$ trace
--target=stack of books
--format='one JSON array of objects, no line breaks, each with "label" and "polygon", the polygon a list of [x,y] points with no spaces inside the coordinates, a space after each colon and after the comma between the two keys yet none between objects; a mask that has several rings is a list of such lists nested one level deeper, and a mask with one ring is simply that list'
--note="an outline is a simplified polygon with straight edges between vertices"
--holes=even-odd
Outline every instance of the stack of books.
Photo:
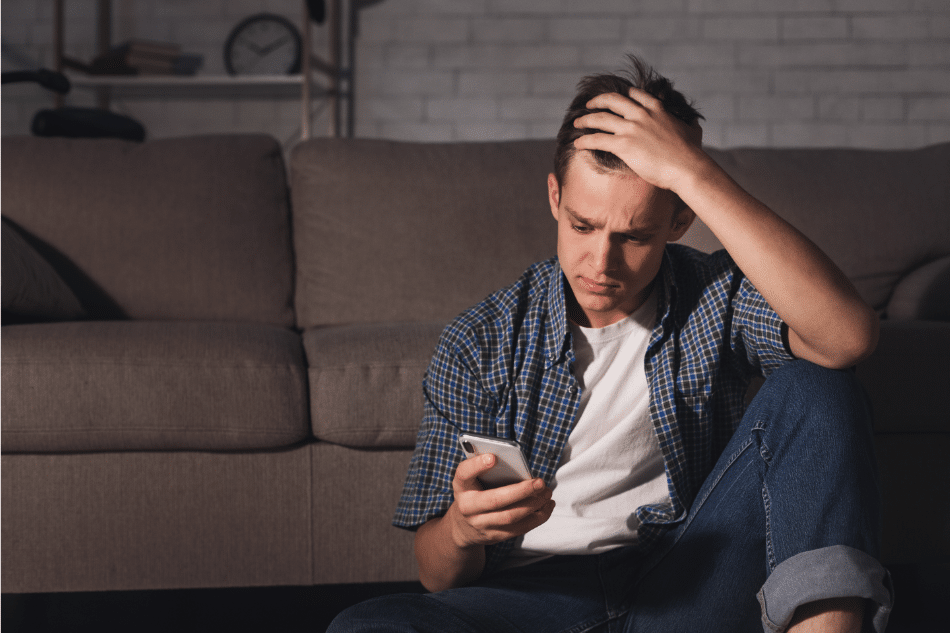
[{"label": "stack of books", "polygon": [[194,75],[204,60],[200,55],[183,54],[180,46],[176,44],[146,40],[132,40],[115,46],[108,52],[96,58],[85,70],[91,74],[102,75]]}]

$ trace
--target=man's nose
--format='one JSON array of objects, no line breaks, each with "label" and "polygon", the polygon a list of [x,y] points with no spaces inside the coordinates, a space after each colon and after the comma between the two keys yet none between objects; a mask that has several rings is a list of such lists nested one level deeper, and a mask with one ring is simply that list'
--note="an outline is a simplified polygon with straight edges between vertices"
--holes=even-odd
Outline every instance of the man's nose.
[{"label": "man's nose", "polygon": [[619,244],[608,235],[601,235],[596,241],[592,254],[592,262],[597,273],[601,274],[605,274],[613,268],[613,262],[619,252]]}]

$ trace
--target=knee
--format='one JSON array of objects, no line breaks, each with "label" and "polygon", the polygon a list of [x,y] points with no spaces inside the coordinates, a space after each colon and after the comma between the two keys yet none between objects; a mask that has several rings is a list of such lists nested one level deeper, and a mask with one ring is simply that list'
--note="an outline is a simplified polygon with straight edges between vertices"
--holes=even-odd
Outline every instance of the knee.
[{"label": "knee", "polygon": [[767,397],[776,398],[785,406],[790,406],[802,411],[818,410],[826,415],[842,419],[870,420],[869,402],[865,392],[852,370],[829,369],[804,360],[796,360],[782,366],[769,375],[763,387]]}]

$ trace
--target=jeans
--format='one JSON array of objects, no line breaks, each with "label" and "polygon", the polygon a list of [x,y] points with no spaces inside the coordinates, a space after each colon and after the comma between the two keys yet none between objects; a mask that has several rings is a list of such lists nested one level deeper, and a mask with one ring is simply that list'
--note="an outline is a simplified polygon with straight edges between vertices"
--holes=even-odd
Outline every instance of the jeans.
[{"label": "jeans", "polygon": [[753,400],[740,425],[699,492],[687,516],[646,553],[630,546],[591,556],[555,556],[530,565],[497,572],[471,586],[429,594],[383,596],[341,612],[327,631],[334,633],[373,632],[576,633],[589,631],[623,633],[785,631],[798,605],[825,598],[858,597],[867,599],[863,630],[883,633],[892,602],[889,577],[877,560],[880,529],[880,505],[867,399],[851,372],[828,370],[804,361],[791,362],[773,373]]}]

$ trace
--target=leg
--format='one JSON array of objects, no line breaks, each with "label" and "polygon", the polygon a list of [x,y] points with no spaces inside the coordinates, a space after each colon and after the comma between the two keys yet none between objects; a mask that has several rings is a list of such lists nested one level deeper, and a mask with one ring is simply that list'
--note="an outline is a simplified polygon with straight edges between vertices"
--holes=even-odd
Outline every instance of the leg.
[{"label": "leg", "polygon": [[737,432],[697,496],[685,522],[670,532],[645,567],[634,593],[626,631],[657,630],[758,631],[785,631],[799,606],[827,598],[850,597],[870,598],[879,604],[876,625],[886,621],[890,596],[883,584],[885,572],[875,559],[879,534],[879,505],[868,412],[863,394],[850,372],[836,372],[800,360],[774,372],[749,408]]},{"label": "leg", "polygon": [[605,608],[601,572],[598,558],[593,556],[566,556],[552,558],[535,564],[498,573],[473,586],[433,593],[386,596],[359,604],[343,612],[331,624],[327,633],[555,633],[570,631],[585,632],[602,631],[609,616]]}]

